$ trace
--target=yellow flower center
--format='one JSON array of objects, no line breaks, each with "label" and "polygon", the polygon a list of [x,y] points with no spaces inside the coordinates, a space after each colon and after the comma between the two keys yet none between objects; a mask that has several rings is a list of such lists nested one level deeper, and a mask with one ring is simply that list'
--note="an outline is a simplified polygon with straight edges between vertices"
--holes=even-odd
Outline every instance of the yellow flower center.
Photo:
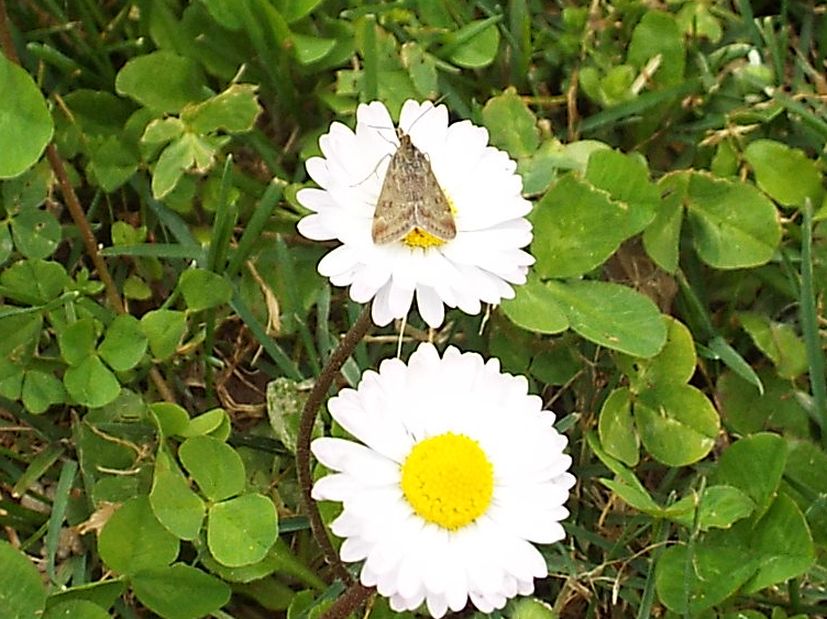
[{"label": "yellow flower center", "polygon": [[418,247],[422,248],[437,247],[443,245],[445,241],[425,231],[418,228],[415,228],[405,236],[402,240],[408,247]]},{"label": "yellow flower center", "polygon": [[[446,241],[421,229],[416,227],[403,238],[402,242],[409,247],[426,249],[432,247],[438,247],[446,243]],[[449,197],[445,196],[450,208],[452,214],[455,216],[458,211]]]},{"label": "yellow flower center", "polygon": [[416,443],[402,466],[401,485],[405,497],[416,513],[426,520],[449,530],[456,530],[472,522],[489,508],[493,492],[493,468],[485,453],[476,441],[464,435],[449,432]]}]

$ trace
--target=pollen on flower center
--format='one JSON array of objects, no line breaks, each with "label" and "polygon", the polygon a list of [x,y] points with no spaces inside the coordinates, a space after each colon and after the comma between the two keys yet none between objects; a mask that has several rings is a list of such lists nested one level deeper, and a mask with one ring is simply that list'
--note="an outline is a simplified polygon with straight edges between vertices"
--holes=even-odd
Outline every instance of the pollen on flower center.
[{"label": "pollen on flower center", "polygon": [[[402,242],[409,247],[415,248],[416,247],[426,249],[432,247],[438,247],[448,242],[418,227],[416,227],[403,238]],[[452,200],[447,196],[445,196],[450,208],[452,215],[456,216],[457,210]]]},{"label": "pollen on flower center", "polygon": [[449,432],[420,441],[416,444],[402,465],[401,486],[405,497],[416,513],[426,520],[450,530],[460,529],[473,521],[488,509],[493,493],[493,467],[486,454],[476,441],[464,435]]},{"label": "pollen on flower center", "polygon": [[415,228],[405,236],[402,240],[403,243],[410,247],[418,247],[422,248],[437,247],[443,245],[445,241],[419,228]]}]

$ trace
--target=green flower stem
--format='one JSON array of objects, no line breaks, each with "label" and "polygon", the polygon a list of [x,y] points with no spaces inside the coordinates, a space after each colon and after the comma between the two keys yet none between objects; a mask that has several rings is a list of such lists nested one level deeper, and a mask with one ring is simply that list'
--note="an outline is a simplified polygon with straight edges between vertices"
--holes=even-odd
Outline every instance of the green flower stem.
[{"label": "green flower stem", "polygon": [[303,508],[310,522],[312,533],[324,552],[326,561],[332,566],[337,577],[349,585],[353,585],[353,579],[341,561],[328,536],[315,501],[311,496],[312,482],[312,473],[310,459],[310,444],[314,425],[318,411],[340,369],[366,334],[371,324],[370,305],[365,305],[360,315],[332,354],[323,368],[303,408],[298,433],[296,451],[296,466]]}]

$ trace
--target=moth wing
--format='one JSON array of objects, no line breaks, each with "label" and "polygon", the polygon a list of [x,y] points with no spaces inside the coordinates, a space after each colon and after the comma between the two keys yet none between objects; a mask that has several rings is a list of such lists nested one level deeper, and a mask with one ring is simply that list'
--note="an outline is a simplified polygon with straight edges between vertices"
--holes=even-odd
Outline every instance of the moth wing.
[{"label": "moth wing", "polygon": [[385,178],[377,203],[372,222],[372,238],[375,244],[386,244],[403,239],[415,226],[415,205],[403,195],[393,175],[389,173]]},{"label": "moth wing", "polygon": [[418,203],[414,215],[415,225],[424,231],[444,241],[452,240],[456,235],[456,227],[452,211],[447,199],[430,167],[421,178],[422,185],[421,192],[422,199]]}]

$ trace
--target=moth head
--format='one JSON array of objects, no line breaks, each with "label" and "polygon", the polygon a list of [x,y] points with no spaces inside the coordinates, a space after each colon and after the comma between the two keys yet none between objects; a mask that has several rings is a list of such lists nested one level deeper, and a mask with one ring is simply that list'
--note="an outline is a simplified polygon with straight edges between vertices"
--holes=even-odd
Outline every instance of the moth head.
[{"label": "moth head", "polygon": [[401,128],[397,127],[394,129],[399,140],[399,148],[409,148],[413,145],[409,134],[405,133]]}]

